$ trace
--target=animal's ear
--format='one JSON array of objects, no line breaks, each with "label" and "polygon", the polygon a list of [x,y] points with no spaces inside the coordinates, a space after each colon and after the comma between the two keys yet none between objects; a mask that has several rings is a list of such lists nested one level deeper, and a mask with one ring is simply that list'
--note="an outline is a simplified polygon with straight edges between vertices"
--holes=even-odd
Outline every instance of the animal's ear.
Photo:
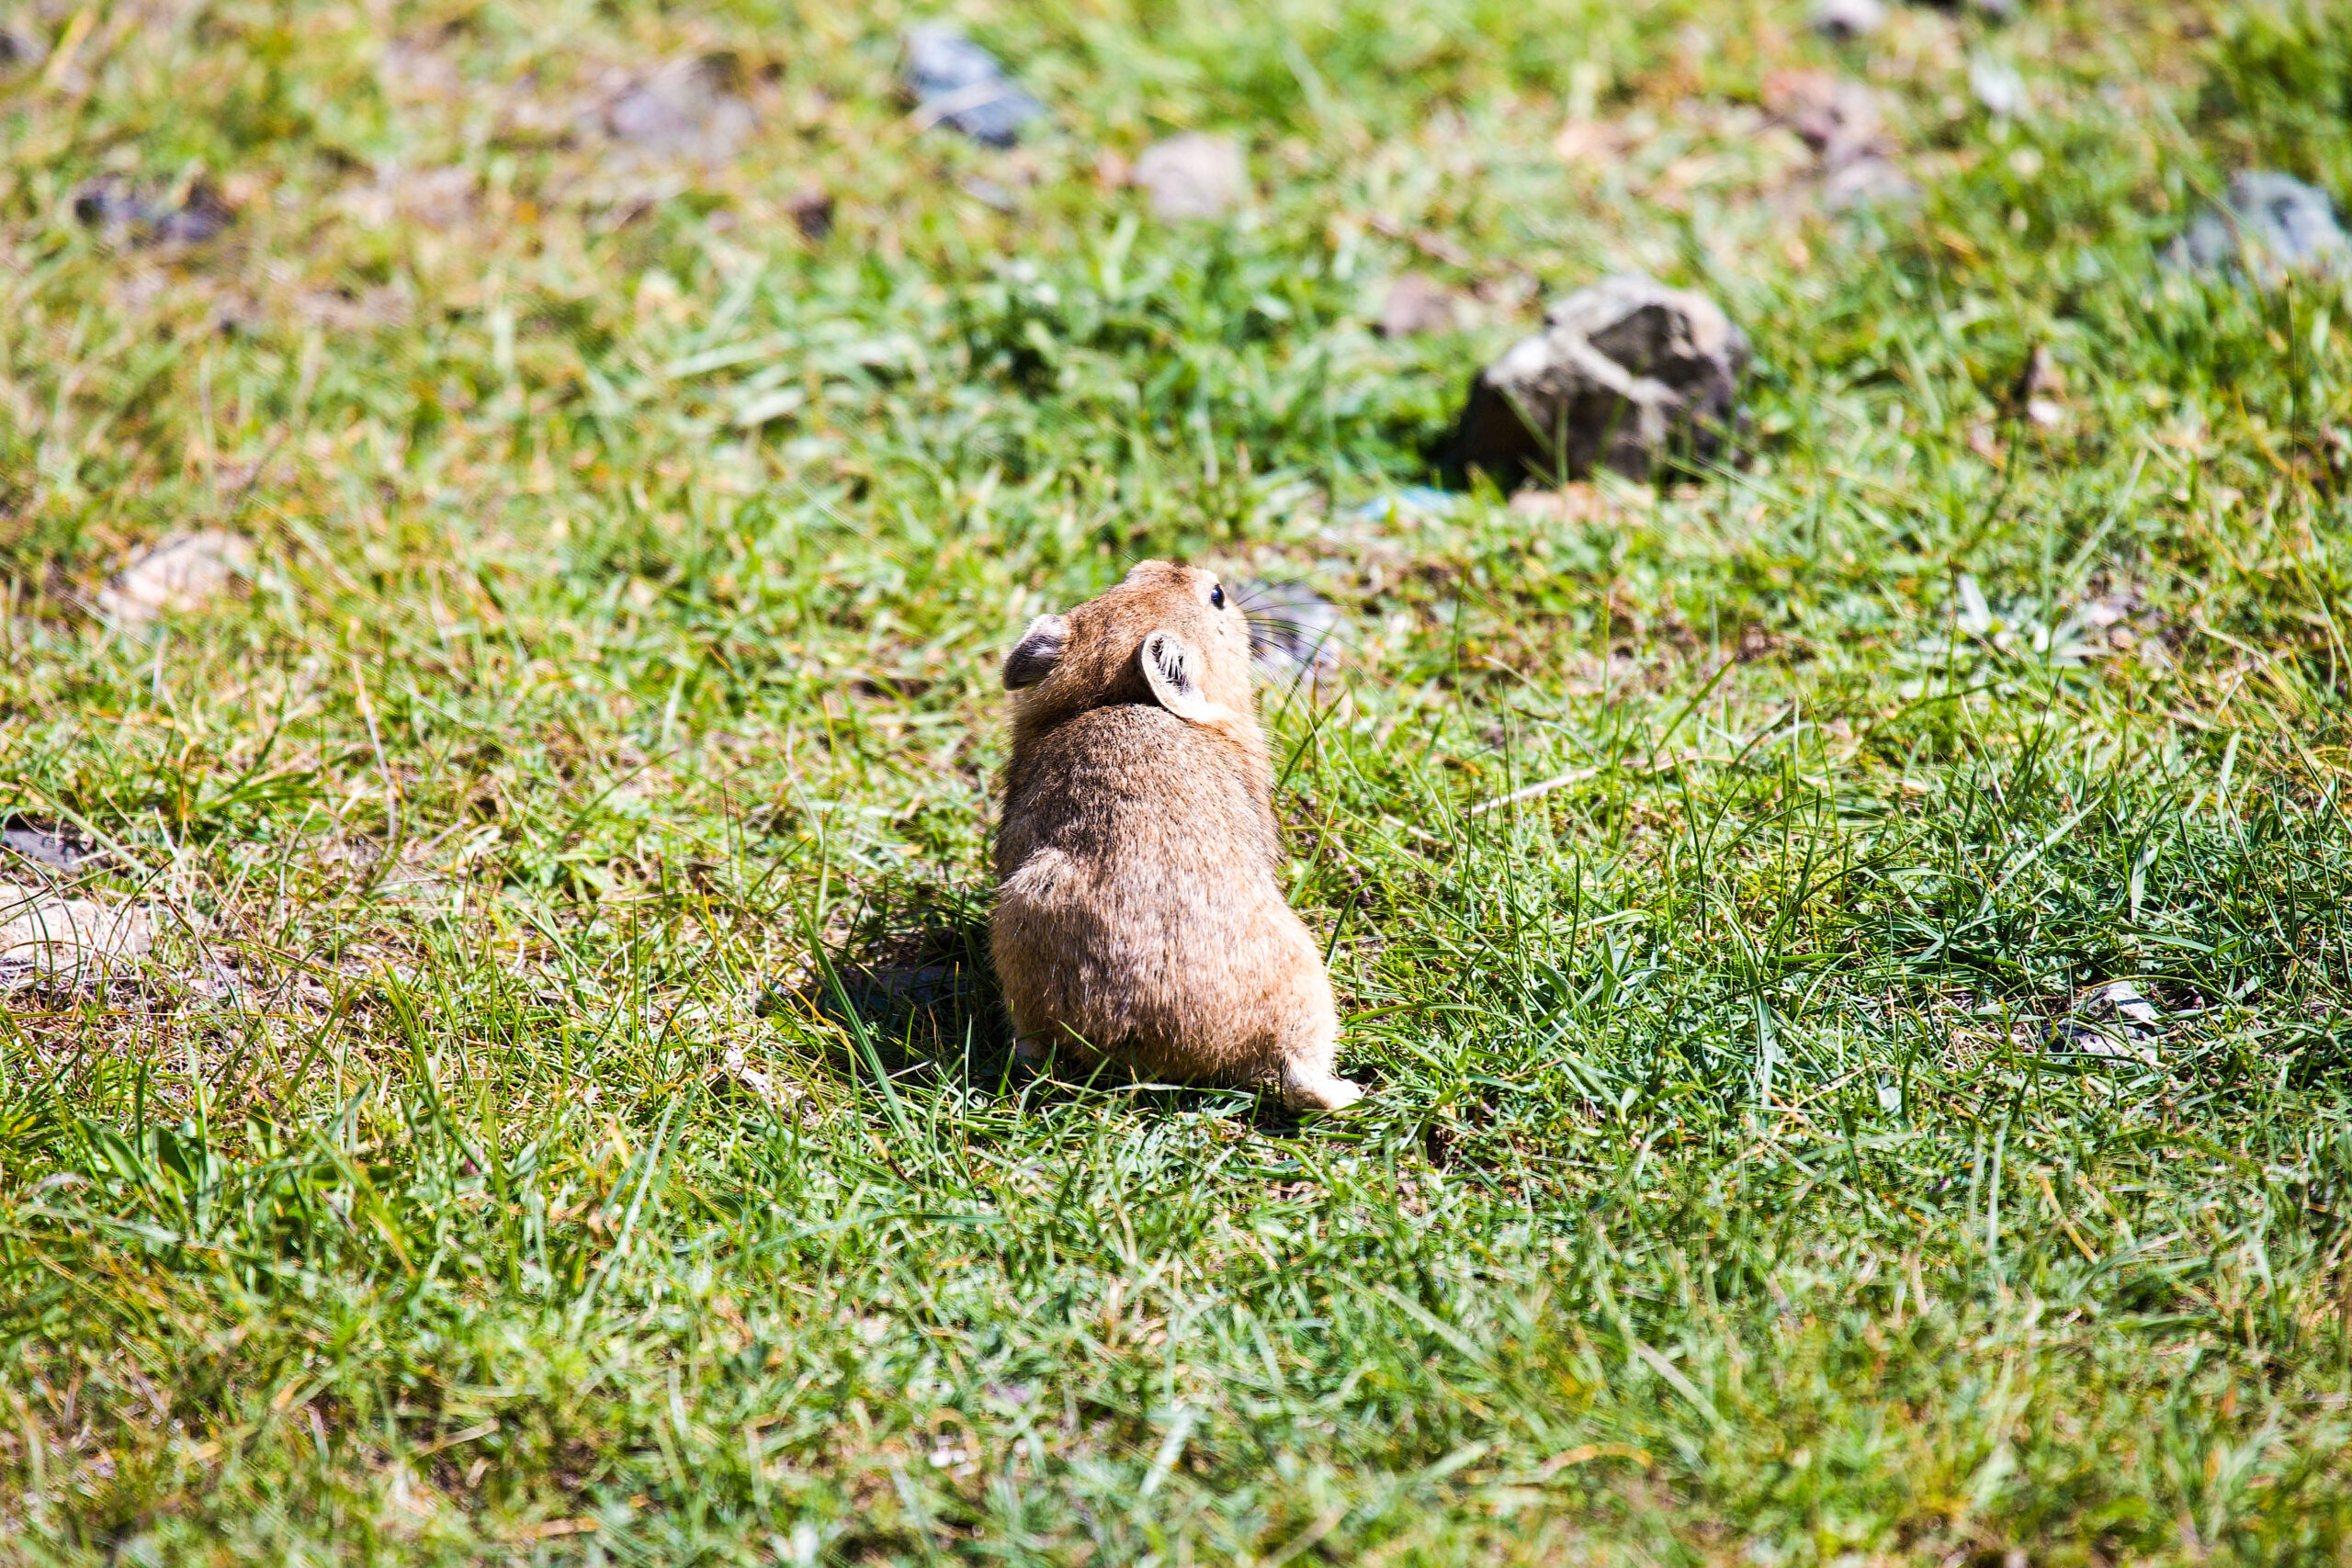
[{"label": "animal's ear", "polygon": [[1201,661],[1199,654],[1175,633],[1161,627],[1147,636],[1137,654],[1141,671],[1156,701],[1168,711],[1193,723],[1214,723],[1232,716],[1225,707],[1206,700],[1200,688]]},{"label": "animal's ear", "polygon": [[1002,668],[1002,682],[1008,691],[1017,691],[1035,684],[1049,674],[1064,654],[1069,636],[1069,624],[1063,615],[1048,614],[1034,618],[1018,643],[1007,656]]}]

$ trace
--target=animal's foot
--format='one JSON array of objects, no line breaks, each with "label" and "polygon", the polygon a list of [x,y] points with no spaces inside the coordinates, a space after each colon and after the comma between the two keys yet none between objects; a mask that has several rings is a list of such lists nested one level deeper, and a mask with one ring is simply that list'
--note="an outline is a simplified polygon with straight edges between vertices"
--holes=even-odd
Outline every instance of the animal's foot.
[{"label": "animal's foot", "polygon": [[1288,1080],[1284,1088],[1284,1101],[1294,1110],[1340,1111],[1354,1104],[1363,1097],[1365,1090],[1354,1082],[1328,1074],[1317,1077]]}]

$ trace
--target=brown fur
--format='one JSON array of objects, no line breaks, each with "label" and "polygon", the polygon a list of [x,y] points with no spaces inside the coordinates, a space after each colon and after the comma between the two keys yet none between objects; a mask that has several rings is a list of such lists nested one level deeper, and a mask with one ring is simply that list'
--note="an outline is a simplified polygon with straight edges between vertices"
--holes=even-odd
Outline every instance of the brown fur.
[{"label": "brown fur", "polygon": [[[997,846],[998,891],[991,947],[1017,1033],[1026,1045],[1057,1045],[1088,1061],[1098,1049],[1150,1076],[1178,1080],[1276,1083],[1293,1106],[1337,1109],[1363,1092],[1332,1071],[1339,1024],[1320,951],[1276,883],[1283,852],[1271,807],[1272,765],[1250,692],[1248,625],[1237,603],[1213,608],[1211,573],[1155,560],[1138,565],[1118,587],[1059,617],[1041,617],[1007,661],[1007,684],[1018,684]],[[1194,692],[1152,679],[1153,634],[1182,639]]]}]

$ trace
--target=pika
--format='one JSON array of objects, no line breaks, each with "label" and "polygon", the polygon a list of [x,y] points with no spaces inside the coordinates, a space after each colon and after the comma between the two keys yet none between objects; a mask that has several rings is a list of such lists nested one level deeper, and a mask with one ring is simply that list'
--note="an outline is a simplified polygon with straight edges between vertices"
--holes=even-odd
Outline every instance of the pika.
[{"label": "pika", "polygon": [[1255,714],[1247,616],[1211,572],[1170,562],[1145,561],[1112,590],[1066,614],[1037,616],[1005,660],[1002,682],[1014,696],[1011,756],[1003,773],[990,946],[1015,1031],[1025,1051],[1057,1045],[1089,1062],[1106,1055],[1154,1077],[1221,1083],[1272,1082],[1293,1108],[1339,1110],[1361,1099],[1362,1088],[1334,1073],[1338,1021],[1325,963],[1306,925],[1282,897],[1271,758]]}]

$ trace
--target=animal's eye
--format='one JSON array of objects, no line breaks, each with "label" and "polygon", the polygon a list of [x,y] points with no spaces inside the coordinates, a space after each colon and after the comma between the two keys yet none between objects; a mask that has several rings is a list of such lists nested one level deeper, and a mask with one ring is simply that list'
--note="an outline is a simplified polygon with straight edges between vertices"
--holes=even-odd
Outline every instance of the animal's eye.
[{"label": "animal's eye", "polygon": [[1209,601],[1213,608],[1221,609],[1226,605],[1226,595],[1220,582],[1212,586],[1209,594]]}]

